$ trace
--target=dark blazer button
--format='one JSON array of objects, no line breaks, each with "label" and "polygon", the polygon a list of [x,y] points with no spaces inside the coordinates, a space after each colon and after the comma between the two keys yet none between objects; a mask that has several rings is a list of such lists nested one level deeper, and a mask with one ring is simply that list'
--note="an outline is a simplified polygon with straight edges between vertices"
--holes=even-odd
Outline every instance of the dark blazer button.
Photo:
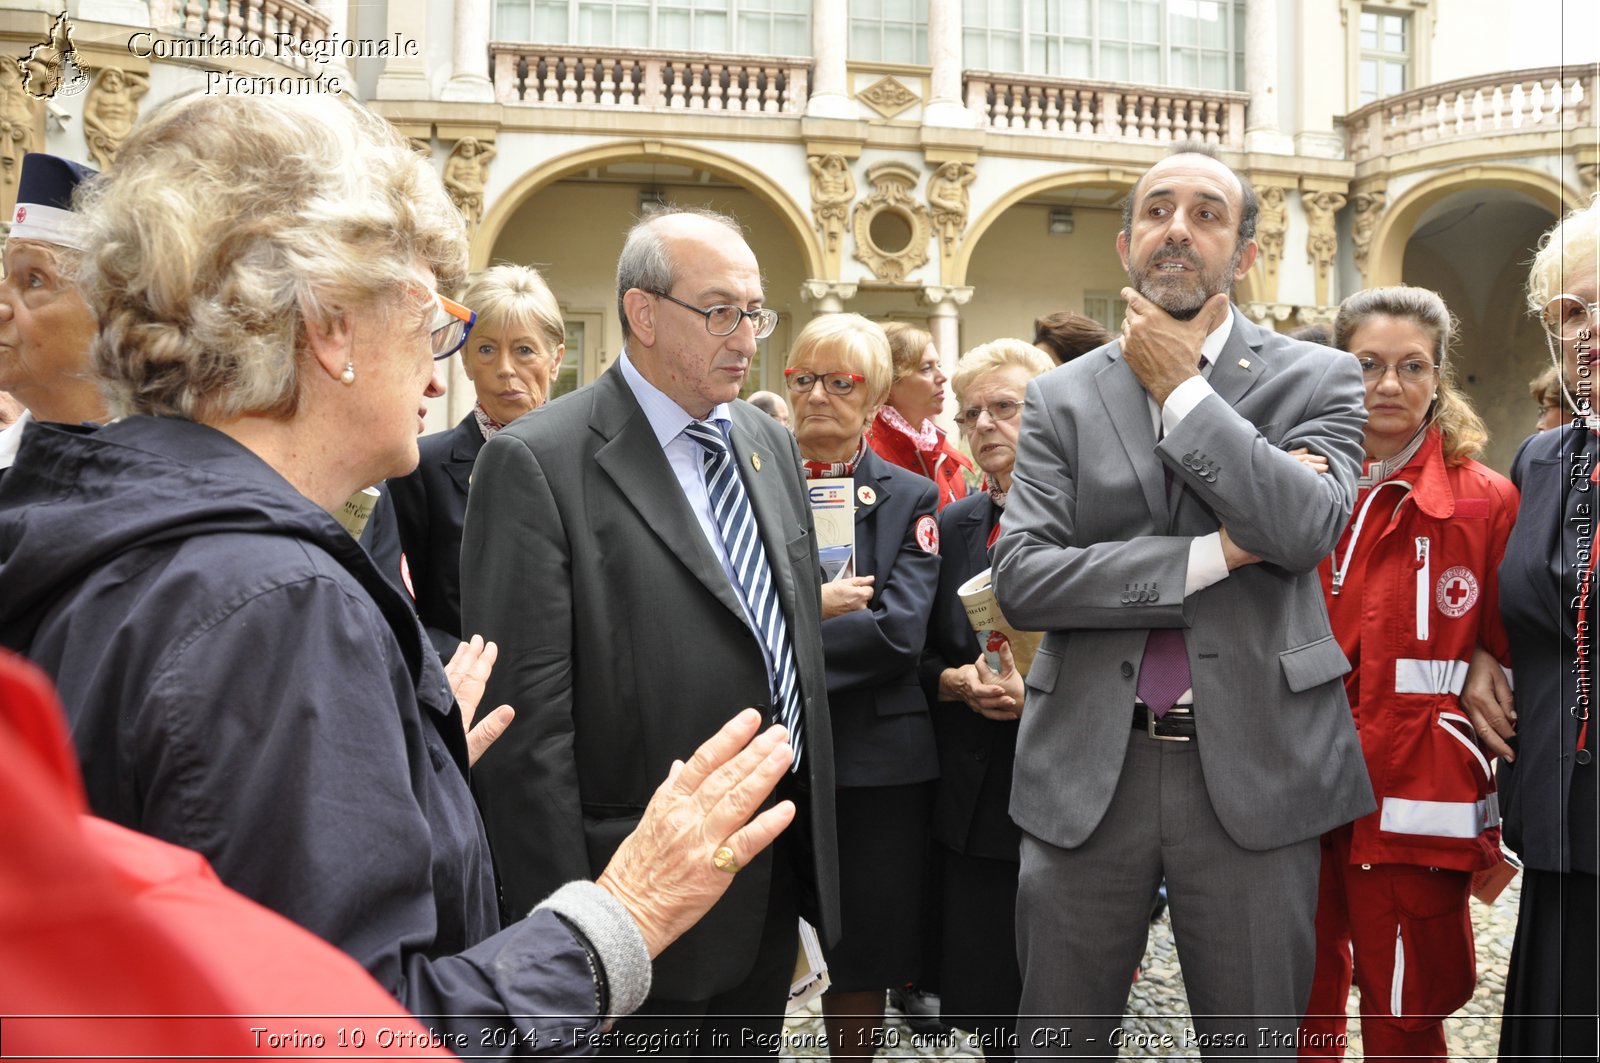
[{"label": "dark blazer button", "polygon": [[1125,661],[1120,665],[1121,674],[1126,678],[1131,678],[1134,674],[1134,669],[1131,662]]},{"label": "dark blazer button", "polygon": [[973,752],[973,757],[976,762],[983,763],[988,759],[988,749],[980,748]]}]

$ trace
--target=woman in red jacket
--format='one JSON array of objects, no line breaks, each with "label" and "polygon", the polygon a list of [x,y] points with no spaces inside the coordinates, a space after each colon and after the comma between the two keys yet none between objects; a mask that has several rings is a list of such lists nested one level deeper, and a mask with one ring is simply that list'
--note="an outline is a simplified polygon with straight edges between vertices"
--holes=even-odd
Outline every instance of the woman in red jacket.
[{"label": "woman in red jacket", "polygon": [[1446,1057],[1443,1018],[1469,1000],[1476,982],[1474,946],[1468,908],[1471,875],[1500,861],[1497,796],[1490,761],[1458,701],[1469,660],[1480,645],[1503,662],[1509,657],[1499,612],[1497,573],[1518,504],[1512,483],[1473,459],[1487,441],[1483,423],[1454,384],[1448,357],[1454,322],[1442,299],[1424,288],[1397,287],[1363,290],[1342,303],[1334,325],[1335,345],[1359,358],[1367,388],[1366,462],[1350,527],[1320,569],[1333,628],[1352,666],[1345,683],[1379,809],[1324,836],[1318,913],[1316,973],[1299,1049],[1301,1059],[1341,1058],[1351,974],[1360,989],[1363,1046],[1369,1059]]},{"label": "woman in red jacket", "polygon": [[939,488],[939,508],[968,494],[964,473],[972,468],[972,461],[947,439],[945,432],[932,421],[944,409],[946,376],[940,370],[939,357],[928,332],[902,322],[885,322],[882,327],[889,340],[894,373],[892,387],[869,427],[866,439],[875,453],[887,461],[933,480]]}]

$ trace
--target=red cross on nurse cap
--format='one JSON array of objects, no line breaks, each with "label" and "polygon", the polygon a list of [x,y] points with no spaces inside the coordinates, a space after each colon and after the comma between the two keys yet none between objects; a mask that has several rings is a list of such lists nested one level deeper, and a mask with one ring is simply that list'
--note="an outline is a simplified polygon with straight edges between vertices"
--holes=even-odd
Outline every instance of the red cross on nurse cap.
[{"label": "red cross on nurse cap", "polygon": [[72,209],[73,193],[82,182],[99,174],[92,168],[57,156],[41,153],[29,153],[24,156],[10,232],[11,237],[34,240],[80,250],[85,250],[84,225]]}]

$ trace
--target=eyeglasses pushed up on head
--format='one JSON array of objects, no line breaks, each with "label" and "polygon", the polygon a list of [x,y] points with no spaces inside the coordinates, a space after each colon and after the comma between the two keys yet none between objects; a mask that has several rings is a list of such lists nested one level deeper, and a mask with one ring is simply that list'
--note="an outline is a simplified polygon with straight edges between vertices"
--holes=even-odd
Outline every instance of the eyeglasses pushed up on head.
[{"label": "eyeglasses pushed up on head", "polygon": [[704,317],[707,331],[713,336],[724,337],[734,333],[743,319],[751,319],[756,340],[764,339],[771,335],[779,322],[779,314],[774,310],[767,308],[748,310],[732,305],[720,304],[705,308],[698,307],[662,291],[647,290],[647,293],[669,301]]},{"label": "eyeglasses pushed up on head", "polygon": [[463,305],[435,292],[436,306],[432,323],[431,340],[434,360],[442,360],[457,352],[464,346],[476,319],[476,313]]}]

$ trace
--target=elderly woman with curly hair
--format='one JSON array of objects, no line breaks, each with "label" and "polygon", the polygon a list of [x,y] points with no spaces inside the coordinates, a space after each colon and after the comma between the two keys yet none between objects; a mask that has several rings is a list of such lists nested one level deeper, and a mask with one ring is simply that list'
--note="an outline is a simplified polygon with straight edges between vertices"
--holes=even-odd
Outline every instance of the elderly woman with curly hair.
[{"label": "elderly woman with curly hair", "polygon": [[225,883],[341,947],[438,1032],[467,1036],[473,1051],[566,1050],[646,997],[652,956],[703,913],[728,886],[713,851],[746,862],[788,822],[793,807],[782,802],[745,824],[790,762],[781,727],[757,737],[758,713],[746,711],[668,776],[639,827],[595,883],[570,883],[502,930],[487,842],[468,788],[469,740],[462,721],[484,679],[481,657],[452,690],[410,607],[331,514],[355,489],[414,467],[423,399],[441,389],[434,365],[461,345],[472,314],[437,294],[461,279],[467,254],[462,225],[436,175],[381,118],[340,99],[187,95],[152,111],[85,202],[83,293],[102,325],[91,356],[118,420],[94,432],[34,425],[0,491],[0,641],[38,662],[59,685],[94,813],[204,854]]},{"label": "elderly woman with curly hair", "polygon": [[992,671],[957,592],[962,584],[990,567],[990,552],[998,539],[1012,477],[1028,382],[1054,366],[1044,352],[1020,339],[997,339],[964,354],[951,381],[958,401],[958,421],[985,479],[985,489],[947,506],[940,516],[941,567],[921,676],[930,698],[941,773],[936,792],[933,826],[942,910],[941,1018],[953,1026],[979,1034],[988,1059],[1011,1059],[1009,1039],[1021,997],[1021,976],[1014,942],[1021,834],[1008,812],[1018,729],[1024,701],[1023,678],[1013,667]]},{"label": "elderly woman with curly hair", "polygon": [[440,655],[448,659],[461,639],[460,554],[470,478],[479,450],[503,426],[546,402],[564,354],[564,325],[559,305],[540,273],[531,267],[503,263],[472,277],[458,294],[461,302],[476,311],[477,319],[459,357],[476,394],[475,406],[453,429],[421,438],[418,466],[409,476],[388,481],[408,580],[415,595],[418,614]]}]

